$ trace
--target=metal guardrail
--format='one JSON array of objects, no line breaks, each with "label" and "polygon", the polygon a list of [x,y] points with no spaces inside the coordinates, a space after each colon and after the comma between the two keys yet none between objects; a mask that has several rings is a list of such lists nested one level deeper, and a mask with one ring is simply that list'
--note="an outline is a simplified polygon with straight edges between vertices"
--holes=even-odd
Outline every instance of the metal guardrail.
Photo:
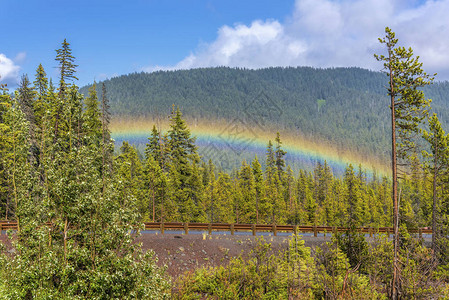
[{"label": "metal guardrail", "polygon": [[[291,225],[261,224],[248,224],[210,223],[181,223],[169,222],[165,223],[155,222],[148,222],[144,224],[146,230],[155,230],[160,231],[163,235],[166,230],[183,230],[185,234],[189,234],[189,230],[202,231],[206,231],[210,234],[214,231],[223,231],[230,232],[232,236],[237,231],[241,231],[252,232],[252,235],[256,235],[257,232],[271,232],[275,237],[278,232],[286,232],[295,234],[304,233],[313,233],[316,238],[319,233],[327,233],[346,232],[349,228],[345,227],[327,226],[313,226]],[[389,237],[393,232],[393,227],[358,227],[359,232],[366,233],[371,237],[375,234],[382,233],[386,233]],[[421,239],[423,234],[432,234],[432,229],[424,228],[420,228],[416,229],[410,229],[409,232],[418,234]]]},{"label": "metal guardrail", "polygon": [[[291,225],[263,224],[251,224],[229,223],[210,223],[166,222],[144,222],[145,230],[151,230],[160,231],[163,235],[165,231],[184,231],[185,234],[189,234],[189,230],[196,231],[205,231],[212,235],[212,231],[221,231],[230,232],[231,236],[240,231],[251,232],[255,236],[259,232],[271,232],[275,237],[278,232],[284,232],[296,234],[303,233],[313,233],[316,238],[319,233],[329,233],[344,232],[348,230],[348,227],[325,226],[313,226]],[[357,231],[364,233],[368,233],[371,238],[374,234],[385,233],[389,236],[393,233],[393,227],[359,227]],[[17,230],[17,221],[12,221],[0,220],[0,234],[2,230]],[[416,229],[409,229],[409,232],[418,234],[421,239],[423,234],[432,234],[432,229],[426,228],[420,228]]]}]

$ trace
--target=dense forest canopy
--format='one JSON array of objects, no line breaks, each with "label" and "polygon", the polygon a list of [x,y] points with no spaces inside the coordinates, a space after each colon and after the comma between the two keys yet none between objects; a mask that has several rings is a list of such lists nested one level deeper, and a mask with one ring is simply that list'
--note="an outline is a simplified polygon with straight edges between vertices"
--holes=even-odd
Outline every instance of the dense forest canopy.
[{"label": "dense forest canopy", "polygon": [[[312,139],[323,139],[342,149],[366,153],[383,159],[388,158],[390,152],[388,147],[391,135],[388,125],[388,100],[385,90],[386,83],[384,74],[359,68],[333,68],[323,69],[307,67],[287,68],[276,67],[256,70],[220,67],[172,71],[160,71],[152,73],[134,73],[113,78],[104,82],[110,99],[112,113],[115,119],[125,118],[129,116],[167,119],[173,104],[179,106],[186,119],[191,120],[232,119],[239,115],[246,117],[250,125],[258,127],[257,119],[263,118],[266,122],[262,125],[274,132],[284,130]],[[449,82],[439,82],[425,88],[426,97],[431,98],[433,110],[439,114],[444,127],[449,124]],[[252,105],[259,104],[261,97],[267,105],[267,111],[256,110]],[[82,94],[87,94],[87,86],[80,90]],[[99,95],[101,90],[97,87]]]}]

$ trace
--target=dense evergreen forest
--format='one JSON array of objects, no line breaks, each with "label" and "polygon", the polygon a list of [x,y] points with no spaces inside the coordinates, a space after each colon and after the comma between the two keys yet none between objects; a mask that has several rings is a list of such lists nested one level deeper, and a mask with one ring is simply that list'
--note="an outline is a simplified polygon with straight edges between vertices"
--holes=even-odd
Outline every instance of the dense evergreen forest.
[{"label": "dense evergreen forest", "polygon": [[[15,254],[0,254],[0,294],[8,299],[64,299],[73,298],[162,299],[170,297],[169,280],[157,266],[151,252],[145,253],[134,243],[136,231],[144,221],[214,222],[320,225],[336,225],[348,227],[348,232],[332,236],[333,241],[311,251],[298,236],[292,237],[287,251],[273,256],[268,243],[259,243],[249,259],[235,258],[228,266],[211,269],[200,269],[181,278],[174,286],[172,298],[195,299],[208,296],[216,298],[385,299],[394,285],[402,298],[426,298],[448,294],[449,241],[447,237],[449,204],[447,190],[449,163],[448,137],[436,115],[428,115],[414,102],[415,110],[398,101],[399,139],[401,168],[399,180],[400,250],[393,256],[393,243],[380,235],[370,246],[356,228],[360,226],[393,226],[392,178],[374,175],[369,180],[362,167],[348,165],[343,176],[336,177],[326,162],[318,163],[312,172],[302,170],[295,174],[286,163],[281,134],[276,134],[267,144],[265,155],[242,163],[234,172],[226,173],[201,157],[182,111],[187,111],[194,116],[211,118],[231,115],[243,108],[248,98],[263,91],[284,111],[279,120],[273,120],[270,126],[301,129],[305,134],[328,136],[343,144],[347,135],[356,136],[347,146],[368,145],[376,152],[388,147],[388,101],[384,75],[359,69],[274,68],[254,71],[224,68],[128,75],[90,87],[84,96],[75,84],[77,67],[69,45],[65,40],[55,54],[60,72],[57,84],[48,78],[42,64],[37,68],[33,82],[26,74],[12,97],[6,86],[1,86],[0,105],[0,213],[3,219],[18,221],[18,231],[12,235]],[[116,156],[109,126],[113,114],[157,113],[168,108],[170,129],[161,133],[155,125],[150,131],[142,159],[133,145],[123,142]],[[408,233],[409,228],[432,226],[435,238],[430,249]],[[446,109],[443,99],[447,82],[423,89],[434,95],[436,108],[444,116]],[[400,100],[410,95],[427,105],[422,92],[414,86],[404,88]],[[399,285],[392,284],[393,258],[401,272]],[[169,105],[174,94],[183,99],[177,107]],[[133,95],[134,101],[124,100]]]},{"label": "dense evergreen forest", "polygon": [[[319,69],[309,67],[271,68],[255,70],[221,67],[174,71],[162,71],[151,73],[137,73],[121,76],[104,81],[110,101],[112,115],[117,119],[128,116],[157,117],[164,119],[170,114],[172,104],[179,106],[187,120],[233,119],[237,116],[247,117],[246,111],[251,116],[245,119],[251,126],[259,126],[256,121],[262,118],[267,121],[262,125],[273,132],[285,130],[308,138],[326,140],[337,147],[376,156],[387,160],[389,156],[389,142],[392,136],[387,123],[388,117],[388,100],[385,90],[386,83],[384,74],[357,68],[341,68]],[[427,97],[433,100],[432,107],[438,114],[444,126],[449,124],[449,82],[439,82],[424,88]],[[80,92],[87,95],[89,87],[83,87]],[[262,105],[265,110],[259,110],[253,106]],[[101,88],[97,85],[97,92],[101,96]]]}]

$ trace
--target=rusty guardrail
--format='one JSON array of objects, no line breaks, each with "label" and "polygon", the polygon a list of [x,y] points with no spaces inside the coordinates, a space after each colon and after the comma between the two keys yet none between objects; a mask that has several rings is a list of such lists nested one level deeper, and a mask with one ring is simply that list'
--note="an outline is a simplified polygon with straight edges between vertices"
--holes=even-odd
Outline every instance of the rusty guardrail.
[{"label": "rusty guardrail", "polygon": [[[259,232],[271,232],[275,237],[278,232],[286,232],[295,234],[306,233],[313,233],[316,238],[321,233],[329,233],[344,232],[348,230],[348,227],[325,226],[282,225],[272,224],[251,224],[229,223],[200,223],[178,222],[145,222],[144,225],[145,230],[151,230],[160,231],[163,235],[166,230],[171,231],[184,231],[185,234],[189,234],[189,231],[205,231],[212,235],[212,231],[222,231],[229,232],[233,235],[237,232],[251,232],[255,236]],[[371,237],[376,234],[381,233],[386,233],[389,237],[393,232],[393,227],[359,227],[358,230],[363,233],[368,233]],[[15,221],[0,220],[0,233],[5,230],[17,230],[17,222]],[[409,229],[410,233],[417,233],[421,239],[423,234],[432,234],[432,229],[427,228]]]}]

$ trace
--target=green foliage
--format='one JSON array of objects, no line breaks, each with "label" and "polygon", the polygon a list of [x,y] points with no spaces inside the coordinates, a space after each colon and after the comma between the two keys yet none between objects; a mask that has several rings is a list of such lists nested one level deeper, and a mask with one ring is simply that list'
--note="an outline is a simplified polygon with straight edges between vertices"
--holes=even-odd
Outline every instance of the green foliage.
[{"label": "green foliage", "polygon": [[336,242],[341,250],[345,253],[351,268],[357,268],[366,275],[367,267],[369,263],[369,246],[366,240],[365,241],[364,233],[360,233],[357,229],[354,223],[350,223],[350,225],[347,231],[343,233],[339,233],[335,236]]},{"label": "green foliage", "polygon": [[[182,299],[199,299],[208,298],[231,299],[286,299],[290,297],[299,297],[308,300],[313,294],[314,289],[313,282],[313,260],[310,255],[310,249],[305,247],[303,241],[294,238],[286,253],[275,256],[270,244],[266,243],[263,239],[258,240],[257,244],[250,254],[248,260],[241,257],[232,259],[226,267],[208,268],[197,270],[193,273],[188,273],[176,283],[174,298]],[[289,272],[294,272],[291,277]]]},{"label": "green foliage", "polygon": [[75,80],[79,79],[75,76],[76,70],[75,70],[78,65],[74,64],[75,57],[72,55],[72,51],[68,42],[64,39],[63,43],[61,44],[61,48],[56,50],[56,56],[55,60],[58,61],[60,74],[60,84],[59,88],[61,95],[65,95],[66,87],[69,86],[67,81],[71,80]]},{"label": "green foliage", "polygon": [[97,95],[96,90],[96,83],[89,90],[89,94],[85,101],[85,109],[83,113],[83,120],[84,130],[83,134],[84,134],[91,139],[89,143],[99,146],[102,141],[102,129],[101,114]]},{"label": "green foliage", "polygon": [[380,294],[370,286],[370,282],[368,277],[358,271],[359,264],[352,268],[347,257],[343,251],[338,246],[337,240],[333,238],[332,242],[327,242],[322,248],[318,248],[316,253],[317,267],[317,272],[316,281],[320,289],[321,294],[319,296],[324,298],[333,299],[386,299],[385,295]]},{"label": "green foliage", "polygon": [[[107,167],[106,154],[111,143],[106,139],[102,130],[108,129],[102,123],[94,88],[87,101],[88,107],[83,111],[83,98],[78,92],[78,88],[64,83],[65,79],[75,78],[70,68],[74,67],[68,46],[64,41],[65,45],[61,53],[61,91],[57,96],[51,83],[47,95],[43,95],[45,82],[42,70],[38,71],[38,84],[42,84],[39,96],[49,108],[45,110],[33,109],[34,94],[25,76],[21,88],[13,101],[2,93],[0,112],[1,129],[0,151],[6,155],[0,157],[0,184],[10,196],[6,199],[5,216],[14,215],[18,223],[18,230],[11,238],[15,253],[11,255],[1,252],[0,257],[0,296],[6,299],[104,299],[108,298],[125,299],[159,299],[168,298],[168,283],[163,270],[156,266],[155,259],[151,252],[143,253],[135,242],[140,226],[140,217],[136,210],[135,197],[140,188],[138,177],[142,177],[142,168],[136,153],[129,147],[124,146],[123,155],[116,160],[122,164]],[[41,119],[37,126],[34,122],[36,115]]]},{"label": "green foliage", "polygon": [[[385,78],[380,72],[373,72],[357,68],[326,68],[294,67],[283,68],[279,67],[254,70],[236,68],[218,67],[186,70],[137,73],[116,77],[105,81],[111,103],[111,110],[115,118],[140,117],[165,118],[169,110],[166,103],[174,103],[180,106],[186,120],[233,120],[241,113],[247,111],[251,116],[248,126],[259,126],[250,120],[264,121],[264,130],[275,132],[281,129],[314,139],[327,141],[336,147],[387,160],[390,153],[387,149],[390,141],[389,129],[385,122],[388,117],[388,100],[384,90]],[[444,126],[449,125],[449,104],[446,100],[449,94],[449,82],[441,82],[423,89],[426,95],[433,99],[432,108],[440,117]],[[265,95],[271,105],[267,110],[261,109],[261,95]],[[327,103],[317,110],[317,99],[325,99]],[[239,168],[241,158],[234,161],[230,159],[234,168]],[[280,113],[272,113],[272,107],[279,109]],[[82,93],[87,94],[88,87],[82,87]],[[219,165],[223,161],[214,160],[215,165]],[[305,168],[305,164],[293,169]],[[244,157],[249,161],[253,157]]]},{"label": "green foliage", "polygon": [[373,289],[370,285],[370,278],[366,275],[362,274],[355,268],[351,268],[345,255],[336,245],[336,241],[326,244],[322,249],[318,248],[313,257],[310,248],[304,246],[304,240],[296,236],[290,238],[287,248],[275,254],[270,245],[262,239],[259,240],[247,259],[240,257],[232,259],[228,265],[212,268],[201,268],[185,274],[175,283],[172,296],[176,299],[311,299],[387,299],[381,284],[379,289]]}]

